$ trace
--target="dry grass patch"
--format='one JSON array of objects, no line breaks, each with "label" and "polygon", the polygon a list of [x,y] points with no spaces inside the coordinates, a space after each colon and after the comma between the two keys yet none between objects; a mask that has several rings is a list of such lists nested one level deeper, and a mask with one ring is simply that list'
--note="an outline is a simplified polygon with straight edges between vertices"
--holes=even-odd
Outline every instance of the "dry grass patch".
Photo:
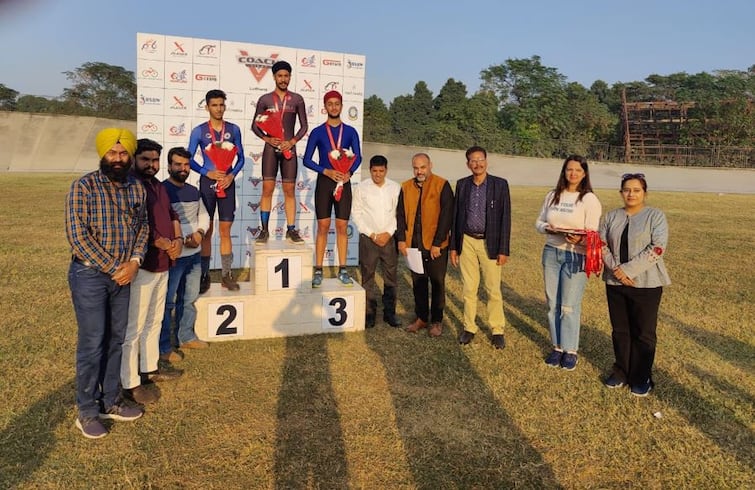
[{"label": "dry grass patch", "polygon": [[[0,243],[2,315],[0,319],[0,488],[627,488],[749,488],[755,480],[755,379],[754,288],[755,196],[650,192],[650,202],[666,211],[672,229],[667,262],[674,284],[663,292],[656,369],[657,389],[646,399],[632,398],[626,390],[605,390],[600,381],[613,361],[603,283],[591,278],[585,295],[579,367],[572,373],[546,367],[541,360],[549,347],[540,262],[543,239],[532,227],[546,189],[512,188],[514,218],[512,257],[504,269],[503,289],[507,320],[505,351],[493,350],[485,324],[471,345],[461,348],[455,339],[461,328],[461,288],[457,271],[450,269],[445,330],[440,340],[383,326],[362,333],[212,344],[209,350],[188,352],[182,366],[188,374],[174,383],[161,385],[162,399],[138,422],[115,424],[109,437],[99,441],[85,440],[73,426],[75,323],[66,277],[69,258],[63,223],[63,201],[73,176],[0,174],[0,219],[6,231]],[[408,272],[401,270],[398,313],[407,324],[414,316]],[[617,191],[599,191],[605,210],[620,205]]]}]

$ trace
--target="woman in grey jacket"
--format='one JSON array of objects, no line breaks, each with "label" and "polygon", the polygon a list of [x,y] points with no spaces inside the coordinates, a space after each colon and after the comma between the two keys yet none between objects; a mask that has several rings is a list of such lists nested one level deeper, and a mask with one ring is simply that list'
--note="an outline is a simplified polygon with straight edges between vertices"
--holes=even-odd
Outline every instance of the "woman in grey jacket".
[{"label": "woman in grey jacket", "polygon": [[603,279],[606,283],[607,300],[612,329],[612,337],[615,359],[612,374],[604,381],[608,388],[618,388],[628,384],[633,395],[646,396],[654,386],[652,379],[652,367],[655,355],[657,318],[663,287],[671,283],[663,261],[668,239],[668,225],[664,213],[658,209],[645,206],[647,184],[644,174],[623,174],[621,182],[621,195],[625,206],[607,213],[600,227],[601,238],[604,243],[602,252],[604,265]]}]

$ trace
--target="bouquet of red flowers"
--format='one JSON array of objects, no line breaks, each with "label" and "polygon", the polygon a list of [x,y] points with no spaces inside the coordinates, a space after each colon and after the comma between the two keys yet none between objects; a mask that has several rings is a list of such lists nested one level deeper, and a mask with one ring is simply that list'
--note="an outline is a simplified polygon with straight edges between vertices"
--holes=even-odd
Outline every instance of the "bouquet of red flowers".
[{"label": "bouquet of red flowers", "polygon": [[[206,146],[204,150],[205,154],[209,157],[217,170],[226,173],[230,169],[237,154],[237,150],[234,144],[229,141],[214,141]],[[216,194],[218,198],[225,198],[226,194],[224,189],[217,186],[216,183]]]},{"label": "bouquet of red flowers", "polygon": [[[271,109],[267,109],[264,113],[257,115],[254,122],[256,126],[270,137],[280,139],[284,139],[284,133],[282,121],[282,115],[281,111]],[[292,155],[291,150],[286,150],[282,152],[285,159],[290,159]]]},{"label": "bouquet of red flowers", "polygon": [[[328,157],[332,167],[337,171],[343,173],[349,172],[353,164],[356,159],[356,155],[349,149],[338,148],[333,150],[328,153]],[[342,194],[343,182],[339,181],[333,193],[335,200],[339,202]]]},{"label": "bouquet of red flowers", "polygon": [[593,273],[597,275],[601,272],[603,266],[602,255],[602,247],[603,243],[598,232],[586,230],[585,244],[586,246],[585,271],[588,277]]}]

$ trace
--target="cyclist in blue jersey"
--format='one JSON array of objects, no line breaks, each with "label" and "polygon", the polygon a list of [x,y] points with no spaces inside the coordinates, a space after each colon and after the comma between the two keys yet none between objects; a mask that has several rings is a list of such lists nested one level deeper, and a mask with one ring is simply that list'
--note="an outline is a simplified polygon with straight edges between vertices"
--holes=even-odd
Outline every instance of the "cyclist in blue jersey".
[{"label": "cyclist in blue jersey", "polygon": [[[221,286],[233,291],[240,289],[231,272],[233,260],[231,237],[231,228],[235,214],[235,193],[234,178],[242,169],[245,162],[240,130],[237,125],[224,120],[226,94],[221,90],[208,90],[205,99],[210,118],[208,122],[200,124],[192,130],[188,150],[191,155],[191,169],[200,174],[199,186],[202,199],[210,217],[210,225],[202,241],[201,258],[202,275],[201,279],[200,294],[206,292],[210,286],[209,267],[210,263],[213,225],[216,207],[218,211],[222,276]],[[219,170],[207,153],[208,148],[213,145],[229,146],[229,142],[235,146],[236,158],[231,168],[226,171]],[[196,159],[197,148],[202,152],[202,165]],[[226,197],[218,197],[217,189],[224,189]]]},{"label": "cyclist in blue jersey", "polygon": [[[343,104],[341,94],[336,91],[328,91],[323,98],[328,120],[313,130],[309,137],[303,160],[305,167],[318,172],[315,193],[315,209],[317,221],[317,231],[315,247],[316,257],[312,286],[320,287],[323,276],[323,261],[331,219],[331,212],[335,209],[336,246],[338,251],[339,265],[338,279],[345,286],[353,286],[353,281],[345,270],[348,243],[347,228],[351,210],[352,194],[350,179],[361,163],[361,151],[358,133],[354,127],[342,123],[340,116]],[[355,158],[348,169],[335,169],[329,160],[329,153],[339,149],[349,149]],[[343,186],[338,200],[334,195],[338,184]],[[312,158],[316,148],[320,157],[316,163]]]}]

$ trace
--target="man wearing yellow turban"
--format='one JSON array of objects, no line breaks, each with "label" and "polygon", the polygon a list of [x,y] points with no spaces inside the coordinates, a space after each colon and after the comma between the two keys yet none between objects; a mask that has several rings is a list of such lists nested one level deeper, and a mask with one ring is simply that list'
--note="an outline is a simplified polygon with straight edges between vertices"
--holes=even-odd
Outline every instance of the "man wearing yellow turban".
[{"label": "man wearing yellow turban", "polygon": [[67,196],[65,210],[66,231],[72,255],[68,279],[78,326],[76,357],[76,399],[78,414],[75,424],[87,438],[101,438],[109,433],[99,419],[134,420],[142,416],[143,409],[121,402],[120,376],[122,349],[127,324],[131,282],[134,278],[144,257],[149,231],[146,209],[146,193],[142,184],[129,174],[137,139],[129,130],[109,127],[96,135],[95,144],[100,160],[100,169],[89,173],[74,181]]}]

